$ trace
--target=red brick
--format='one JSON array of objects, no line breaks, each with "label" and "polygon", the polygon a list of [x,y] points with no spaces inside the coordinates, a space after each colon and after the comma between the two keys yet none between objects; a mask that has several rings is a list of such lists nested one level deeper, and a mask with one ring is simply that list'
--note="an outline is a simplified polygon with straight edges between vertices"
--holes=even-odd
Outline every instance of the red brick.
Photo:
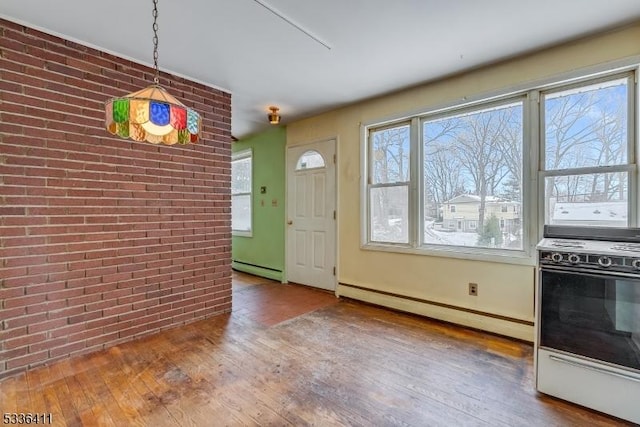
[{"label": "red brick", "polygon": [[[0,301],[3,301],[10,298],[20,297],[25,295],[25,290],[22,286],[17,288],[0,288]],[[7,313],[3,313],[3,316],[8,317]]]},{"label": "red brick", "polygon": [[67,288],[77,288],[86,289],[86,287],[92,286],[100,283],[101,279],[98,275],[94,277],[84,278],[84,277],[77,279],[67,280]]},{"label": "red brick", "polygon": [[73,316],[71,316],[67,319],[69,324],[73,324],[80,323],[84,324],[89,321],[92,320],[99,318],[102,316],[102,311],[93,311],[95,312],[91,312]]},{"label": "red brick", "polygon": [[26,367],[37,364],[44,361],[48,358],[48,351],[44,351],[36,353],[30,354],[24,356],[11,359],[8,359],[6,363],[7,369],[10,369],[18,367]]},{"label": "red brick", "polygon": [[[26,213],[26,208],[22,207],[1,206],[3,207],[0,207],[0,216],[19,215],[25,215]],[[6,179],[4,182],[6,183]],[[12,183],[16,183],[15,181]]]},{"label": "red brick", "polygon": [[71,334],[86,330],[86,323],[77,323],[71,325],[63,326],[49,331],[49,336],[52,338],[66,337]]},{"label": "red brick", "polygon": [[102,328],[113,323],[113,318],[103,317],[98,319],[90,321],[85,324],[87,330],[88,329],[93,329]]},{"label": "red brick", "polygon": [[91,294],[83,295],[76,297],[68,298],[68,306],[82,306],[101,300],[101,293],[93,293]]},{"label": "red brick", "polygon": [[[6,69],[0,82],[0,151],[6,158],[0,167],[3,183],[0,189],[4,202],[0,208],[0,257],[6,260],[0,272],[3,287],[0,296],[10,306],[2,311],[4,331],[0,331],[0,337],[25,346],[0,353],[0,377],[31,366],[99,348],[223,311],[229,307],[230,287],[219,288],[217,280],[230,278],[230,96],[218,90],[162,73],[162,81],[203,115],[203,138],[216,143],[169,147],[130,142],[107,134],[103,127],[103,102],[110,96],[117,96],[141,88],[153,73],[147,67],[0,19],[0,44]],[[209,294],[219,296],[205,308],[195,299]]]},{"label": "red brick", "polygon": [[65,271],[67,272],[53,273],[48,275],[48,280],[52,282],[59,281],[69,281],[73,279],[78,279],[84,277],[84,271]]},{"label": "red brick", "polygon": [[50,320],[63,318],[65,319],[69,317],[74,315],[78,315],[84,312],[84,306],[73,306],[57,310],[49,311],[47,314],[47,318]]},{"label": "red brick", "polygon": [[4,342],[4,349],[9,350],[30,345],[42,340],[46,339],[46,333],[37,333],[39,334],[25,335],[17,338],[6,340]]},{"label": "red brick", "polygon": [[68,342],[68,338],[65,336],[60,338],[44,340],[33,344],[28,347],[29,352],[32,353],[60,346],[65,344]]},{"label": "red brick", "polygon": [[121,306],[116,306],[109,308],[104,309],[103,312],[105,317],[113,316],[122,314],[131,311],[131,306],[129,305],[119,305]]},{"label": "red brick", "polygon": [[[28,268],[28,275],[42,275],[63,272],[67,270],[67,266],[64,264],[42,263],[36,263],[36,264]],[[48,256],[43,258],[48,261]]]},{"label": "red brick", "polygon": [[51,357],[54,357],[71,353],[82,349],[85,347],[85,343],[82,341],[76,342],[52,349],[48,352],[50,352]]},{"label": "red brick", "polygon": [[18,307],[22,307],[39,303],[43,302],[47,299],[45,294],[39,294],[37,295],[32,295],[10,298],[4,301],[3,307],[7,309]]},{"label": "red brick", "polygon": [[86,342],[87,347],[90,347],[101,344],[110,343],[116,341],[119,337],[117,332],[114,332],[114,333],[97,336],[94,338],[88,339]]},{"label": "red brick", "polygon": [[[64,318],[49,320],[39,323],[29,324],[28,329],[29,333],[35,333],[54,330],[59,327],[61,327],[67,324],[67,319]],[[36,316],[38,315],[33,315]]]}]

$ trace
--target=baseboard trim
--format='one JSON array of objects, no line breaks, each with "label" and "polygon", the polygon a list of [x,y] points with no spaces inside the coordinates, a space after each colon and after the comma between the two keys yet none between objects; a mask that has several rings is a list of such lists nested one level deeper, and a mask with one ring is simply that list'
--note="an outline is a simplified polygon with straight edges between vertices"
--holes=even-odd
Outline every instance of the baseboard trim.
[{"label": "baseboard trim", "polygon": [[283,282],[283,272],[280,270],[239,261],[233,260],[232,263],[232,269],[254,275],[261,277],[263,277],[281,282]]},{"label": "baseboard trim", "polygon": [[534,331],[534,322],[526,320],[453,305],[364,287],[343,282],[339,282],[336,292],[339,296],[347,297],[403,311],[421,315],[486,331],[519,339],[533,343]]}]

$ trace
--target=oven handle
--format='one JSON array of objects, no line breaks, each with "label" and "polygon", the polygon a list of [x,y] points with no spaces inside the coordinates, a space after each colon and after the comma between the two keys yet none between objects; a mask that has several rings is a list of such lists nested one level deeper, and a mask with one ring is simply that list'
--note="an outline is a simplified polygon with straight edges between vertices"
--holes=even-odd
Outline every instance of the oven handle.
[{"label": "oven handle", "polygon": [[582,275],[607,276],[610,277],[620,277],[634,279],[638,279],[639,275],[638,272],[634,273],[628,273],[615,271],[605,270],[601,270],[586,268],[578,268],[566,266],[562,265],[563,266],[548,265],[540,265],[539,268],[542,271],[554,272],[567,273],[572,273]]},{"label": "oven handle", "polygon": [[611,375],[622,378],[626,380],[630,380],[640,382],[640,378],[613,371],[608,369],[587,364],[572,360],[566,359],[562,357],[554,355],[549,355],[549,358],[554,361],[559,362],[578,367],[606,374]]}]

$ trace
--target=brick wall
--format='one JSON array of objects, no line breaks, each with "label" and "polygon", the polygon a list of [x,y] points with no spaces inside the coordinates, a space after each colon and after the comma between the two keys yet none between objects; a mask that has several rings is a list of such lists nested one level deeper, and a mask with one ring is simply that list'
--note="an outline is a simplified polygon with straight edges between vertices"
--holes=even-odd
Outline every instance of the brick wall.
[{"label": "brick wall", "polygon": [[150,333],[228,311],[231,307],[230,232],[230,94],[182,79],[163,75],[160,82],[172,94],[203,115],[203,137],[199,144],[184,146],[160,146],[114,138],[103,129],[104,113],[103,103],[109,98],[138,90],[152,83],[152,70],[135,63],[0,19],[0,378],[51,361],[100,349]]}]

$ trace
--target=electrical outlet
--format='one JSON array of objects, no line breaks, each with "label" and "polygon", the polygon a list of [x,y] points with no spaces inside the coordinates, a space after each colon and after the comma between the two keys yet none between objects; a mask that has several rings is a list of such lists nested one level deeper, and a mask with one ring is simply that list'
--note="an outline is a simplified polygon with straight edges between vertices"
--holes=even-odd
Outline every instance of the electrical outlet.
[{"label": "electrical outlet", "polygon": [[476,283],[469,283],[469,295],[473,296],[477,296],[478,294],[478,284]]}]

